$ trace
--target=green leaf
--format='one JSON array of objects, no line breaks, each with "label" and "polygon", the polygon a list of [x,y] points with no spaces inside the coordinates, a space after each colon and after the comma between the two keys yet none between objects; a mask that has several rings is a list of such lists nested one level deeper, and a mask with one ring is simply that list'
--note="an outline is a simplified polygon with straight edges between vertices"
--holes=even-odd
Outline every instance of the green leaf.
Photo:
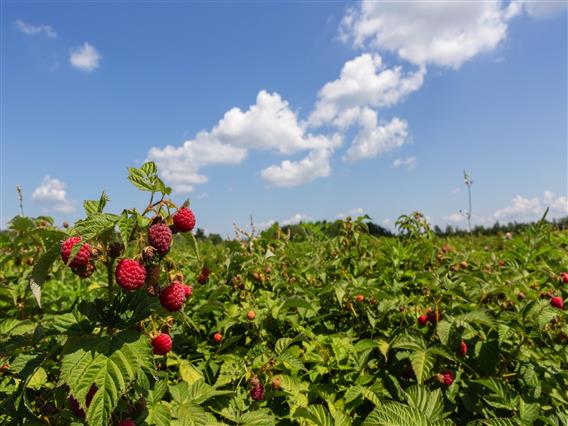
[{"label": "green leaf", "polygon": [[128,211],[124,210],[120,216],[119,221],[118,219],[117,225],[123,243],[126,251],[128,247],[128,243],[133,229],[137,222],[137,214],[132,212],[129,217]]},{"label": "green leaf", "polygon": [[70,338],[65,345],[61,368],[61,382],[68,385],[71,393],[78,401],[82,408],[86,409],[85,399],[91,385],[95,384],[98,388],[86,413],[86,419],[89,424],[107,424],[122,395],[135,379],[140,368],[152,366],[153,357],[147,336],[134,331],[124,331],[112,336],[99,337],[93,336]]},{"label": "green leaf", "polygon": [[376,408],[373,412],[372,411],[362,424],[362,426],[429,426],[428,418],[421,413],[418,409],[396,402],[390,402]]},{"label": "green leaf", "polygon": [[52,265],[59,255],[60,251],[59,245],[53,245],[41,256],[33,267],[29,282],[30,288],[35,299],[39,307],[41,307],[41,287],[45,281]]},{"label": "green leaf", "polygon": [[312,405],[308,407],[304,407],[297,409],[294,413],[294,418],[302,418],[307,420],[310,424],[320,426],[334,426],[335,424],[334,419],[326,408],[322,405]]},{"label": "green leaf", "polygon": [[[100,235],[106,231],[112,230],[120,218],[120,216],[106,213],[96,213],[83,220],[77,222],[76,227],[76,231],[86,240],[90,240]],[[77,243],[73,248],[80,247]]]},{"label": "green leaf", "polygon": [[443,416],[444,406],[442,393],[440,389],[432,391],[424,386],[414,385],[405,390],[406,398],[407,403],[418,410],[432,422],[437,420],[441,420]]}]

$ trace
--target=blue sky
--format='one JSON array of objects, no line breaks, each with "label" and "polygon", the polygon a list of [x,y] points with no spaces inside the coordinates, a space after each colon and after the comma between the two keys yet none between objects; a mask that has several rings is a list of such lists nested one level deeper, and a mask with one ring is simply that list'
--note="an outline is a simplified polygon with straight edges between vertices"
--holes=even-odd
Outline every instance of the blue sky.
[{"label": "blue sky", "polygon": [[467,207],[462,172],[466,168],[473,177],[474,223],[534,219],[549,205],[554,217],[567,216],[567,16],[565,3],[524,1],[475,2],[271,3],[248,2],[232,3],[48,3],[4,2],[2,6],[2,94],[1,223],[19,213],[15,185],[23,186],[26,215],[52,214],[59,223],[82,217],[81,200],[96,198],[104,188],[111,197],[111,210],[144,205],[146,198],[126,181],[126,168],[151,158],[157,162],[165,180],[176,189],[175,201],[190,198],[201,228],[231,235],[232,223],[247,224],[251,214],[258,225],[307,219],[334,219],[340,215],[366,213],[376,222],[390,227],[399,215],[420,209],[436,224],[464,226],[464,217],[457,212]]}]

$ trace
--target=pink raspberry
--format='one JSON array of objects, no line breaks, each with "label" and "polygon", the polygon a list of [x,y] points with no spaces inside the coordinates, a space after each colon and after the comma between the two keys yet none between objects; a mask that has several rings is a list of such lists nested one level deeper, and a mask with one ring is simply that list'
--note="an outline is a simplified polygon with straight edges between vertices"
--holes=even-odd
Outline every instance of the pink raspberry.
[{"label": "pink raspberry", "polygon": [[174,281],[167,287],[163,289],[160,293],[160,301],[163,307],[170,312],[179,311],[182,307],[186,297],[186,292],[183,286],[180,282]]},{"label": "pink raspberry", "polygon": [[559,309],[563,309],[564,305],[564,303],[562,297],[558,296],[554,297],[553,296],[550,300],[551,306],[552,306]]},{"label": "pink raspberry", "polygon": [[115,270],[115,275],[117,283],[126,291],[138,289],[143,286],[146,278],[146,269],[137,260],[125,258],[118,263]]},{"label": "pink raspberry", "polygon": [[[69,264],[70,267],[77,267],[75,268],[85,267],[88,265],[91,255],[91,249],[88,243],[84,243]],[[75,236],[67,239],[61,244],[60,252],[63,262],[67,264],[72,252],[73,246],[81,241],[81,236]]]},{"label": "pink raspberry", "polygon": [[250,391],[250,395],[253,400],[255,401],[259,401],[264,399],[265,391],[263,386],[259,383],[258,385],[252,387]]},{"label": "pink raspberry", "polygon": [[148,233],[148,242],[151,246],[155,248],[158,253],[162,256],[166,254],[169,250],[172,240],[172,232],[166,224],[162,223],[156,223],[149,228]]},{"label": "pink raspberry", "polygon": [[562,272],[560,275],[561,279],[563,283],[568,284],[568,273],[566,272]]},{"label": "pink raspberry", "polygon": [[157,336],[153,338],[151,343],[153,348],[153,353],[159,355],[165,355],[172,350],[172,339],[167,333],[162,333]]},{"label": "pink raspberry", "polygon": [[190,232],[195,226],[196,221],[194,214],[191,209],[185,207],[181,207],[173,216],[173,221],[176,231],[183,232]]}]

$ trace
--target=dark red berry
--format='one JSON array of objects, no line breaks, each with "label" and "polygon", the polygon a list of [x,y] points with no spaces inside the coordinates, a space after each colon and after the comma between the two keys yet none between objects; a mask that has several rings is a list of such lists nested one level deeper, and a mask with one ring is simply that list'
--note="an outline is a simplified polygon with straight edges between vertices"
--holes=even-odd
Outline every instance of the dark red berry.
[{"label": "dark red berry", "polygon": [[250,391],[250,395],[253,400],[255,401],[259,401],[264,399],[265,391],[264,392],[264,388],[260,382],[257,386],[253,386]]},{"label": "dark red berry", "polygon": [[418,317],[418,322],[420,325],[421,326],[425,326],[427,324],[428,320],[428,316],[423,314]]},{"label": "dark red berry", "polygon": [[468,347],[466,343],[462,340],[460,344],[459,352],[462,357],[464,357],[467,355]]},{"label": "dark red berry", "polygon": [[171,245],[172,239],[172,232],[166,224],[162,223],[157,223],[149,227],[148,234],[148,242],[151,246],[155,248],[158,253],[162,256],[166,254],[169,250]]}]

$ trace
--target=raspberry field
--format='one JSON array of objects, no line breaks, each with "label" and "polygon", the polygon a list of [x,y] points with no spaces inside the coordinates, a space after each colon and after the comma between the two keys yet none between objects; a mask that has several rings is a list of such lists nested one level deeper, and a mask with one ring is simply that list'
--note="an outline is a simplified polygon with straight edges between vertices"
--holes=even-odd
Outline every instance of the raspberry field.
[{"label": "raspberry field", "polygon": [[15,217],[0,241],[0,424],[97,425],[438,425],[568,425],[568,329],[563,301],[568,294],[568,234],[542,221],[512,235],[437,238],[419,213],[399,217],[397,237],[370,236],[364,218],[335,222],[326,227],[306,224],[291,235],[275,225],[260,234],[238,230],[233,241],[216,242],[194,237],[200,218],[193,216],[191,206],[174,204],[153,163],[146,163],[139,169],[129,169],[129,181],[148,194],[149,206],[120,206],[106,197],[84,202],[84,218],[66,228],[56,227],[49,217]]}]

